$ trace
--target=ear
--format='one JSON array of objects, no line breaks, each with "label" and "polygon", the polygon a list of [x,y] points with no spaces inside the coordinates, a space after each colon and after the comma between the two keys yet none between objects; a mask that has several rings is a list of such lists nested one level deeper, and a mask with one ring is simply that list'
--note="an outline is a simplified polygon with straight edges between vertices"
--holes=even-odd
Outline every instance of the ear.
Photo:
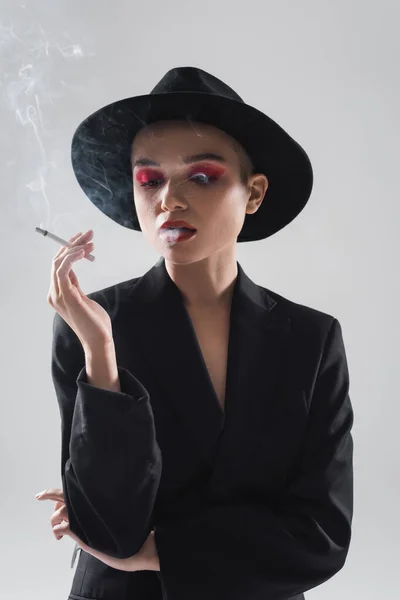
[{"label": "ear", "polygon": [[247,214],[254,214],[259,208],[263,201],[268,188],[268,180],[265,174],[260,173],[258,174],[254,174],[249,177],[249,181],[248,185],[250,189],[250,195],[247,202],[246,211]]}]

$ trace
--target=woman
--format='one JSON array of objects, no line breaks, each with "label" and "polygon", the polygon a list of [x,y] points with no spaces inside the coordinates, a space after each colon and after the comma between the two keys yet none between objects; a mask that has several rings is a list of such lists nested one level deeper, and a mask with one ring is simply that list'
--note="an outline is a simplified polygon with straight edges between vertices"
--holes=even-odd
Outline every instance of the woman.
[{"label": "woman", "polygon": [[54,257],[48,302],[55,308],[52,374],[62,419],[62,490],[48,490],[41,498],[58,500],[52,522],[55,536],[70,535],[82,549],[69,598],[74,599],[254,600],[304,598],[303,592],[328,580],[343,567],[349,549],[353,508],[352,436],[353,412],[348,392],[349,377],[340,324],[334,317],[291,301],[251,281],[236,260],[236,242],[266,239],[290,223],[304,208],[312,189],[312,168],[305,151],[270,118],[246,104],[229,86],[203,70],[189,67],[170,70],[149,95],[119,101],[92,114],[77,128],[72,145],[72,162],[78,182],[93,203],[118,224],[141,232],[162,257],[145,275],[84,296],[71,265],[93,249],[91,231],[76,236]]}]

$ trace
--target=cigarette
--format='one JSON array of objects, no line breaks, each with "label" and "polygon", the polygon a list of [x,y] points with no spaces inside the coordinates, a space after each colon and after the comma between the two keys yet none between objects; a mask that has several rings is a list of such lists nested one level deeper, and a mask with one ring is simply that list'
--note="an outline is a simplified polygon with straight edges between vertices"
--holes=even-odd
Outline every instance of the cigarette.
[{"label": "cigarette", "polygon": [[[43,235],[44,236],[46,236],[62,245],[63,246],[71,247],[74,245],[72,244],[71,244],[66,240],[50,232],[39,227],[35,227],[35,231]],[[93,262],[95,258],[91,253],[83,257]]]}]

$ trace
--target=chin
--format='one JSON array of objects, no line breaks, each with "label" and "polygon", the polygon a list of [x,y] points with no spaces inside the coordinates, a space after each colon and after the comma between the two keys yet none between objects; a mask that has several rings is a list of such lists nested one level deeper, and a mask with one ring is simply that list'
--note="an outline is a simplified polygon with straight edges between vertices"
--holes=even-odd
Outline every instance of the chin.
[{"label": "chin", "polygon": [[176,253],[170,252],[165,252],[165,251],[160,254],[164,257],[164,259],[167,261],[172,264],[181,265],[186,265],[194,263],[199,261],[202,258],[198,258],[193,255],[179,256],[176,255]]}]

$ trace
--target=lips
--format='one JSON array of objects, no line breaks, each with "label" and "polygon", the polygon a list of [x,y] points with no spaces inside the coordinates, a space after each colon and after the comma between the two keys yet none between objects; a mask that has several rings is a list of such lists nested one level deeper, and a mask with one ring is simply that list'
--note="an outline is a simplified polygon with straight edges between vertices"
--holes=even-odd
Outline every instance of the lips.
[{"label": "lips", "polygon": [[177,221],[168,221],[162,224],[160,228],[161,229],[165,229],[165,228],[169,229],[180,228],[185,228],[191,231],[196,231],[196,229],[190,224],[185,221],[179,220]]}]

